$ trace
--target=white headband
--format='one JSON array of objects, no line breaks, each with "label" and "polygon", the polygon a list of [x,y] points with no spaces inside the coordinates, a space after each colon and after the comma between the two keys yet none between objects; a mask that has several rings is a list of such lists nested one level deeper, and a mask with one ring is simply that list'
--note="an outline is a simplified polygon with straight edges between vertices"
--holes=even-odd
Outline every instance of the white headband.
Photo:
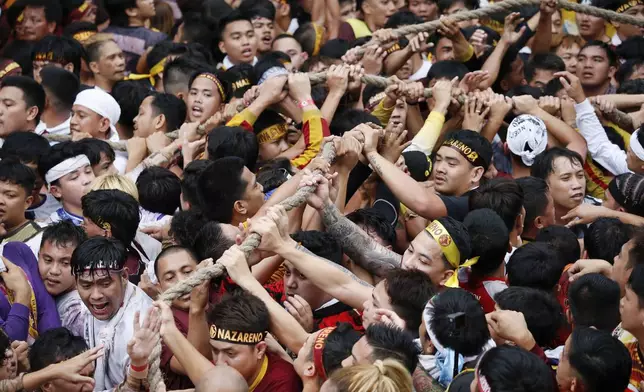
[{"label": "white headband", "polygon": [[630,147],[632,151],[639,159],[644,161],[644,149],[640,143],[638,139],[638,134],[639,130],[633,132],[630,138]]},{"label": "white headband", "polygon": [[50,184],[55,181],[68,174],[85,166],[91,165],[87,156],[83,154],[70,158],[66,159],[53,167],[46,173],[45,178],[47,184]]}]

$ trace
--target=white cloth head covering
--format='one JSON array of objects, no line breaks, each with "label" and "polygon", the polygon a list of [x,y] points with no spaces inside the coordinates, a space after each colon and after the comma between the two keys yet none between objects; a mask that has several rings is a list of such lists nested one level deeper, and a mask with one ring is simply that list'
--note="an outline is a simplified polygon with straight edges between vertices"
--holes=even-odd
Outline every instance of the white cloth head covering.
[{"label": "white cloth head covering", "polygon": [[632,133],[632,134],[630,138],[630,143],[629,143],[631,151],[634,153],[637,158],[644,161],[644,148],[641,144],[638,139],[639,129]]},{"label": "white cloth head covering", "polygon": [[118,103],[111,95],[99,88],[94,88],[92,89],[88,89],[81,92],[77,95],[74,105],[81,105],[103,117],[107,118],[110,122],[110,128],[112,133],[116,133],[116,124],[119,120],[121,113],[121,109]]},{"label": "white cloth head covering", "polygon": [[83,167],[91,165],[87,155],[81,154],[65,160],[59,163],[46,172],[45,176],[45,180],[47,184],[51,184],[53,182],[70,173]]},{"label": "white cloth head covering", "polygon": [[507,141],[508,147],[512,153],[520,157],[525,165],[529,167],[533,164],[536,156],[545,151],[547,144],[547,131],[545,123],[538,117],[524,114],[516,117],[510,124],[507,131]]}]

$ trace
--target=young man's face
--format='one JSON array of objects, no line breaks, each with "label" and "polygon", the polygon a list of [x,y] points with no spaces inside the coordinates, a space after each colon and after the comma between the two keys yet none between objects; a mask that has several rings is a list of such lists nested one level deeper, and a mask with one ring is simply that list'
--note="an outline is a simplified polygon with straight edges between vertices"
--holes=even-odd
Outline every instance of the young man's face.
[{"label": "young man's face", "polygon": [[622,328],[632,333],[636,333],[642,330],[644,326],[644,310],[640,305],[639,297],[632,289],[629,285],[626,285],[625,290],[625,294],[620,301],[620,313],[622,325]]},{"label": "young man's face", "polygon": [[579,35],[586,40],[600,40],[605,33],[605,22],[603,18],[593,16],[586,14],[576,13],[576,23],[579,29]]},{"label": "young man's face", "polygon": [[349,1],[342,3],[340,6],[340,15],[341,21],[345,21],[352,18],[355,18],[356,10],[356,5],[354,1]]},{"label": "young man's face", "polygon": [[[614,23],[614,24],[619,35],[625,39],[635,36],[640,36],[644,35],[644,28],[638,26],[627,24],[618,23]],[[638,18],[644,18],[644,5],[639,4],[630,8],[623,12],[624,15],[632,16]]]},{"label": "young man's face", "polygon": [[290,296],[298,295],[304,299],[309,304],[313,310],[317,309],[330,299],[329,295],[319,288],[297,270],[291,262],[285,260],[284,264],[285,268],[285,273],[283,278],[285,295]]},{"label": "young man's face", "polygon": [[613,267],[611,271],[611,279],[619,284],[621,293],[622,297],[625,295],[626,287],[627,282],[629,278],[633,268],[633,264],[629,263],[630,252],[634,245],[633,241],[629,241],[622,245],[619,255],[616,255],[613,261]]},{"label": "young man's face", "polygon": [[212,80],[204,77],[199,77],[195,79],[190,87],[187,106],[188,110],[188,120],[192,122],[204,122],[219,110],[222,100],[218,87]]},{"label": "young man's face", "polygon": [[100,151],[100,162],[96,165],[92,166],[92,171],[94,172],[95,178],[104,174],[118,174],[118,171],[114,165],[114,160],[109,157],[106,153]]},{"label": "young man's face", "polygon": [[299,69],[308,56],[302,49],[301,45],[292,37],[286,37],[273,41],[272,48],[273,51],[279,51],[284,53],[290,56],[292,65],[294,69]]},{"label": "young man's face", "polygon": [[42,83],[42,79],[40,73],[42,69],[46,66],[51,66],[64,69],[70,72],[74,73],[74,67],[72,63],[70,63],[63,65],[56,62],[46,61],[32,61],[32,65],[33,77],[36,82]]},{"label": "young man's face", "polygon": [[0,181],[0,222],[5,224],[5,229],[10,230],[24,221],[24,216],[26,209],[28,209],[33,200],[32,194],[27,194],[26,190],[18,184],[7,181]]},{"label": "young man's face", "polygon": [[69,173],[57,180],[57,184],[50,184],[50,193],[55,197],[62,200],[64,204],[80,207],[82,197],[91,183],[95,178],[95,176],[90,165],[88,165]]},{"label": "young man's face", "polygon": [[259,155],[260,159],[265,160],[270,160],[278,156],[289,149],[289,146],[286,140],[286,133],[284,136],[272,141],[267,142],[259,144]]},{"label": "young man's face", "polygon": [[341,366],[344,368],[350,367],[355,365],[366,364],[372,364],[371,356],[373,349],[368,343],[366,336],[363,335],[354,345],[352,348],[351,355],[342,361]]},{"label": "young man's face", "polygon": [[571,336],[566,341],[563,349],[560,355],[559,362],[556,373],[556,380],[560,391],[571,391],[571,386],[575,378],[576,371],[572,368],[569,357],[571,348]]},{"label": "young man's face", "polygon": [[139,19],[147,19],[151,18],[155,16],[155,7],[154,0],[136,0],[136,7],[138,14]]},{"label": "young man's face", "polygon": [[99,270],[92,273],[83,273],[77,277],[76,286],[79,294],[83,302],[95,318],[102,321],[110,320],[118,311],[123,303],[125,292],[127,285],[127,274],[122,272]]},{"label": "young man's face", "polygon": [[252,25],[249,21],[243,20],[230,23],[226,26],[222,35],[222,39],[219,44],[220,50],[227,55],[233,64],[247,63],[251,65],[257,52],[258,40]]},{"label": "young man's face", "polygon": [[257,17],[252,20],[252,24],[255,32],[255,34],[258,38],[258,52],[263,53],[271,51],[272,44],[275,37],[275,32],[274,25],[273,21],[267,18],[263,17]]},{"label": "young man's face", "polygon": [[0,89],[0,138],[5,138],[13,132],[29,130],[33,128],[33,123],[38,113],[38,108],[34,106],[30,108],[25,101],[23,91],[16,87],[8,86]]},{"label": "young man's face", "polygon": [[443,258],[442,251],[439,245],[429,233],[424,230],[416,236],[403,255],[402,262],[402,268],[405,270],[418,270],[428,276],[432,282],[436,287],[440,287],[451,275],[454,271],[447,268],[446,263]]},{"label": "young man's face", "polygon": [[438,42],[434,51],[435,55],[435,61],[433,57],[434,62],[449,60],[454,60],[455,58],[453,45],[452,41],[448,38],[442,37]]},{"label": "young man's face", "polygon": [[373,323],[377,322],[375,316],[376,316],[375,311],[378,309],[385,309],[394,311],[391,304],[391,300],[386,290],[385,284],[385,280],[381,280],[373,289],[371,298],[365,301],[363,305],[364,309],[362,317],[363,326],[366,328]]},{"label": "young man's face", "polygon": [[552,14],[551,21],[551,48],[558,46],[561,42],[563,38],[564,34],[563,22],[561,16],[560,11],[558,10]]},{"label": "young man's face", "polygon": [[393,0],[365,0],[363,7],[364,13],[368,15],[373,19],[374,23],[378,28],[382,28],[386,23],[389,17],[393,15],[397,11],[396,4]]},{"label": "young man's face", "polygon": [[627,149],[627,154],[626,158],[627,164],[628,169],[634,172],[639,174],[643,174],[644,172],[644,161],[638,158],[629,145]]},{"label": "young man's face", "polygon": [[54,297],[75,289],[75,280],[72,274],[70,263],[72,254],[76,247],[69,243],[65,244],[55,243],[51,241],[46,241],[42,243],[38,256],[38,266],[40,275],[43,282],[48,293]]},{"label": "young man's face", "polygon": [[247,382],[252,383],[254,377],[265,355],[266,345],[263,341],[255,345],[234,344],[227,342],[210,339],[210,343],[213,355],[213,362],[216,366],[221,365],[229,366],[235,369],[245,378]]},{"label": "young man's face", "polygon": [[585,195],[585,190],[586,182],[583,167],[577,160],[572,160],[566,157],[556,157],[553,162],[553,170],[548,176],[547,181],[556,207],[568,210],[575,208],[582,203]]},{"label": "young man's face", "polygon": [[611,66],[605,50],[598,46],[590,46],[581,50],[578,56],[577,75],[580,79],[582,86],[585,87],[596,88],[608,82],[615,72],[615,67]]},{"label": "young man's face", "polygon": [[438,10],[437,6],[435,2],[430,0],[409,0],[409,10],[417,16],[421,18],[425,21],[430,21],[436,19],[438,14]]},{"label": "young man's face", "polygon": [[56,22],[47,22],[45,15],[45,7],[37,7],[27,6],[24,11],[24,18],[21,27],[21,35],[18,39],[35,42],[40,40],[46,36],[46,35],[53,34],[56,28]]},{"label": "young man's face", "polygon": [[93,72],[97,75],[99,75],[109,81],[115,82],[123,80],[125,68],[125,55],[118,45],[112,41],[108,41],[100,47],[100,56],[98,61],[90,63]]},{"label": "young man's face", "polygon": [[107,133],[109,130],[109,120],[101,116],[95,112],[82,105],[75,104],[72,108],[72,116],[70,122],[70,132],[86,133],[97,139],[107,139]]},{"label": "young man's face", "polygon": [[566,67],[566,71],[576,74],[578,62],[578,57],[580,50],[580,46],[575,43],[566,48],[560,45],[556,50],[556,54],[563,60]]},{"label": "young man's face", "polygon": [[536,69],[533,77],[529,84],[530,86],[542,89],[546,86],[548,82],[554,78],[555,71],[544,69]]},{"label": "young man's face", "polygon": [[476,179],[475,172],[476,168],[464,157],[459,152],[452,148],[447,146],[442,146],[436,154],[433,173],[436,191],[444,195],[459,195],[467,191],[471,185],[471,181]]},{"label": "young man's face", "polygon": [[134,127],[134,136],[145,138],[151,135],[157,130],[155,125],[159,122],[159,117],[156,113],[156,109],[152,105],[154,98],[153,96],[149,96],[144,99],[139,108],[137,116],[133,119]]},{"label": "young man's face", "polygon": [[[197,261],[192,258],[191,255],[184,250],[180,250],[169,254],[160,258],[157,262],[157,277],[162,291],[165,291],[180,282],[188,278],[196,269],[197,265]],[[190,306],[190,293],[189,293],[173,301],[173,306],[183,310],[188,310]]]},{"label": "young man's face", "polygon": [[247,185],[243,196],[246,206],[246,215],[250,217],[254,216],[264,203],[264,194],[262,185],[257,182],[255,174],[251,172],[248,168],[244,167],[242,174],[242,179]]}]

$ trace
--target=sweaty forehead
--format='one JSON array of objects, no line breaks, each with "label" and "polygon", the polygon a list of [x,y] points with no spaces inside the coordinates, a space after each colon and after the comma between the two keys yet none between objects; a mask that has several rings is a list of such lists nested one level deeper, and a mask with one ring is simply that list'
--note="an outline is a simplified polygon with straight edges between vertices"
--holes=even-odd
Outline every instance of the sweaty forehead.
[{"label": "sweaty forehead", "polygon": [[566,157],[559,157],[555,158],[552,164],[553,174],[556,175],[560,175],[568,173],[573,173],[583,169],[581,165],[577,160]]}]

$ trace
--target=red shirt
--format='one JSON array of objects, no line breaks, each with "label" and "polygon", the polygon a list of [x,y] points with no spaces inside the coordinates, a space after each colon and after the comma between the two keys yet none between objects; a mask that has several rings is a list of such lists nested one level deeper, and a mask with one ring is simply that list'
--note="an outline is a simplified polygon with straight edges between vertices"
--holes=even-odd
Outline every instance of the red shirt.
[{"label": "red shirt", "polygon": [[459,284],[461,288],[473,294],[479,301],[483,309],[486,314],[495,311],[495,307],[496,303],[494,297],[496,294],[508,288],[505,278],[486,277],[482,279],[474,276],[469,272],[467,281],[461,281]]},{"label": "red shirt", "polygon": [[[163,343],[160,360],[160,364],[165,380],[166,385],[168,390],[178,390],[195,388],[193,384],[187,376],[176,373],[171,369],[170,363],[174,353]],[[175,324],[180,332],[186,337],[188,333],[189,323],[189,315],[188,311],[172,307]]]},{"label": "red shirt", "polygon": [[249,388],[249,392],[298,392],[302,391],[302,383],[292,364],[284,360],[280,357],[274,354],[266,352],[268,366],[265,373],[255,388]]}]

